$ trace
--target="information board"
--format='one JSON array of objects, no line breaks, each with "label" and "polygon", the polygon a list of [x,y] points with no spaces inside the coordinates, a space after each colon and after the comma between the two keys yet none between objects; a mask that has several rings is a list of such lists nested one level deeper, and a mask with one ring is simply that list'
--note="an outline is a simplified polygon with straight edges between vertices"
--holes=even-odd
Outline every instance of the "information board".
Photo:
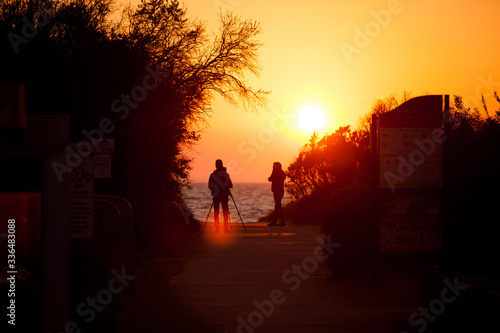
[{"label": "information board", "polygon": [[81,164],[74,168],[70,176],[70,182],[69,187],[70,191],[70,238],[92,238],[94,234],[93,221],[93,196],[94,192],[93,165],[91,158],[83,158]]},{"label": "information board", "polygon": [[442,224],[441,217],[437,215],[421,216],[381,216],[379,226],[380,242],[379,247],[381,251],[415,252],[438,251],[442,249]]},{"label": "information board", "polygon": [[94,154],[93,156],[94,170],[94,178],[96,179],[107,178],[111,178],[111,169],[112,155],[108,154]]},{"label": "information board", "polygon": [[441,188],[442,184],[442,139],[434,140],[435,128],[380,128],[380,187],[393,189],[398,188]]},{"label": "information board", "polygon": [[34,142],[57,141],[68,142],[70,139],[70,115],[28,115],[27,135],[28,141]]},{"label": "information board", "polygon": [[442,153],[443,131],[442,127],[443,113],[443,95],[428,95],[410,99],[395,109],[379,116],[378,137],[379,187],[394,190],[398,188],[442,188]]}]

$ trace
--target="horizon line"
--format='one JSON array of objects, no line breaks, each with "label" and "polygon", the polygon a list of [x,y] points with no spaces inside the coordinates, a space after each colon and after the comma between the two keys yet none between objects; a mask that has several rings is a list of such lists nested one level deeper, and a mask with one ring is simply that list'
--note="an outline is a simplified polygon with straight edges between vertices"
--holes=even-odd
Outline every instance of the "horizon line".
[{"label": "horizon line", "polygon": [[[269,184],[272,182],[258,181],[233,181],[233,185],[235,183],[241,184],[242,183],[261,184]],[[191,184],[196,183],[208,183],[208,181],[192,181],[190,182]]]}]

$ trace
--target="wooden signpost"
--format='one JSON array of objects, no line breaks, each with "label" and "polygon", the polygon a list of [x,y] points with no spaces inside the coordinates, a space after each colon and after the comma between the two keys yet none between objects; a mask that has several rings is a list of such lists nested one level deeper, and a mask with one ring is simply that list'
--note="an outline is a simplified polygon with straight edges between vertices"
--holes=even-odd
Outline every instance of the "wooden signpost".
[{"label": "wooden signpost", "polygon": [[372,118],[372,150],[377,159],[378,191],[383,191],[390,200],[384,203],[383,211],[379,218],[379,247],[380,251],[406,252],[439,251],[442,247],[442,217],[440,211],[439,191],[443,186],[443,172],[442,145],[445,140],[443,129],[443,106],[449,97],[440,95],[429,95],[412,98],[391,111]]}]

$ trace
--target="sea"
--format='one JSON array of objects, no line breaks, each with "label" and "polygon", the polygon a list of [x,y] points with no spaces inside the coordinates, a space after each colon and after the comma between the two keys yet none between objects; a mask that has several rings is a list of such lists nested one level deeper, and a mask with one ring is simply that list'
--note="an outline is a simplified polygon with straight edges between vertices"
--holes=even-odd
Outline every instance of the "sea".
[{"label": "sea", "polygon": [[[271,189],[271,183],[234,183],[231,190],[234,200],[229,197],[229,209],[231,221],[235,223],[241,223],[241,219],[245,223],[257,222],[259,218],[264,217],[274,209],[274,201]],[[183,197],[187,207],[191,209],[195,218],[202,222],[206,220],[212,202],[212,198],[207,183],[192,183],[190,188],[185,187],[183,190]],[[291,196],[286,191],[282,201],[283,206],[291,201]],[[207,221],[213,222],[213,208]],[[222,210],[221,208],[220,219],[222,222]],[[238,215],[238,209],[241,217]]]}]

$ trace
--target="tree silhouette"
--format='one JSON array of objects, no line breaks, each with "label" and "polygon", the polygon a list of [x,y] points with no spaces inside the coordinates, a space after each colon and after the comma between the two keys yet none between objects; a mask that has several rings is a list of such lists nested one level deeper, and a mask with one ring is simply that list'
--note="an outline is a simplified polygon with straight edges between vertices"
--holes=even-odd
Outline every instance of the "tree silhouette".
[{"label": "tree silhouette", "polygon": [[[295,199],[288,208],[293,220],[300,223],[322,224],[322,230],[342,245],[335,256],[331,256],[328,261],[335,274],[361,272],[360,266],[371,270],[371,264],[365,260],[378,251],[378,217],[384,204],[394,199],[394,195],[407,192],[390,193],[381,191],[375,196],[371,185],[376,178],[371,170],[374,166],[370,156],[368,132],[361,130],[351,132],[350,127],[341,127],[334,133],[319,139],[316,132],[287,169],[289,179],[288,190]],[[467,108],[460,96],[454,96],[448,118],[443,118],[443,127],[446,131],[443,144],[444,184],[441,207],[444,223],[444,252],[441,263],[451,272],[462,271],[481,276],[500,276],[500,269],[490,260],[500,254],[497,238],[500,226],[490,218],[496,214],[498,198],[495,194],[500,183],[500,111],[495,111],[495,116],[491,116],[484,105],[486,116],[481,115],[480,110]],[[378,114],[389,111],[401,103],[393,95],[388,98],[375,100],[372,112]],[[370,112],[364,119],[368,121],[372,117]],[[495,92],[495,99],[500,103],[500,99]]]},{"label": "tree silhouette", "polygon": [[358,127],[363,130],[370,131],[370,127],[372,114],[380,115],[380,114],[388,112],[394,109],[411,98],[411,92],[403,91],[401,98],[397,94],[393,94],[387,97],[383,98],[377,98],[374,102],[372,107],[370,111],[358,119]]},{"label": "tree silhouette", "polygon": [[300,199],[306,197],[314,192],[327,188],[335,187],[339,188],[356,180],[356,178],[365,173],[369,162],[369,137],[367,131],[356,131],[352,132],[349,126],[341,127],[334,133],[326,136],[318,140],[317,132],[312,135],[308,144],[301,148],[299,154],[288,167],[287,172],[289,179],[287,185],[287,189],[294,199]]},{"label": "tree silhouette", "polygon": [[171,230],[168,222],[177,210],[175,203],[179,203],[180,186],[187,183],[190,159],[183,155],[183,148],[197,140],[200,136],[194,129],[194,124],[205,121],[211,112],[210,104],[217,93],[232,105],[236,105],[240,102],[251,111],[267,105],[267,92],[260,90],[254,90],[243,81],[246,74],[258,75],[260,68],[257,62],[257,51],[260,45],[255,39],[261,31],[257,23],[240,19],[229,13],[220,17],[221,24],[219,33],[212,40],[201,22],[186,20],[186,10],[180,8],[177,1],[152,0],[142,2],[135,12],[130,12],[126,15],[120,31],[130,31],[128,38],[135,49],[145,49],[149,51],[144,55],[151,66],[159,66],[168,76],[161,87],[153,91],[137,112],[131,113],[131,120],[124,129],[126,132],[124,148],[140,161],[149,161],[153,163],[126,163],[126,178],[131,180],[130,188],[138,189],[127,194],[135,199],[136,205],[141,208],[143,220],[152,226],[152,234],[165,234],[169,231],[157,233],[156,225]]},{"label": "tree silhouette", "polygon": [[258,23],[241,19],[229,13],[220,15],[220,31],[211,35],[200,21],[187,19],[187,10],[174,0],[142,0],[137,8],[126,7],[117,23],[113,18],[115,3],[111,0],[62,0],[57,2],[26,0],[5,0],[0,5],[0,33],[5,37],[0,42],[0,81],[25,83],[27,90],[27,109],[29,114],[71,114],[71,134],[74,141],[86,140],[85,132],[98,128],[101,119],[108,118],[113,125],[113,131],[106,136],[116,138],[116,151],[113,157],[113,178],[102,188],[106,192],[123,195],[130,199],[136,210],[139,224],[154,234],[160,224],[169,226],[178,214],[176,207],[180,198],[180,186],[189,181],[190,160],[182,154],[183,148],[199,140],[196,124],[207,120],[211,112],[210,104],[217,93],[234,106],[240,104],[248,110],[256,110],[267,105],[267,92],[253,89],[245,81],[246,75],[258,75],[260,70],[256,55],[260,44],[256,39],[261,30]]}]

